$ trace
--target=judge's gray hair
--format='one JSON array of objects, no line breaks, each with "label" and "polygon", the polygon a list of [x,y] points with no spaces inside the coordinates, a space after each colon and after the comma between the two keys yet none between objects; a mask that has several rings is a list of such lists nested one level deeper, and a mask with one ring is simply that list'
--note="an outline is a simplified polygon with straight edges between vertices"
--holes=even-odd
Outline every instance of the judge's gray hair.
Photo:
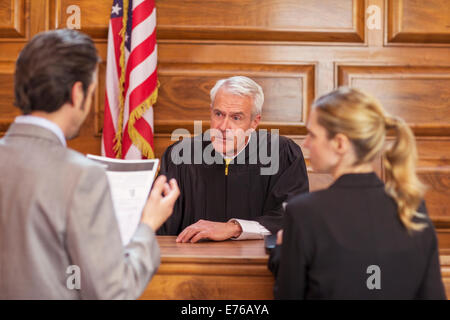
[{"label": "judge's gray hair", "polygon": [[261,86],[251,79],[247,77],[243,76],[235,76],[225,79],[218,80],[215,85],[210,91],[211,103],[212,107],[214,100],[218,90],[222,87],[228,92],[237,95],[247,97],[247,96],[252,98],[253,104],[252,116],[261,115],[262,111],[262,106],[264,102],[264,94]]}]

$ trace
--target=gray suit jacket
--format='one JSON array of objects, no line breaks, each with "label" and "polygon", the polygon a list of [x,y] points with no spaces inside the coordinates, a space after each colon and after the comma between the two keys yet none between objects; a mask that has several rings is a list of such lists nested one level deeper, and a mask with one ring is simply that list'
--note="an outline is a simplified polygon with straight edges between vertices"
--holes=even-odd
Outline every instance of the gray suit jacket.
[{"label": "gray suit jacket", "polygon": [[[13,123],[4,138],[0,140],[0,299],[134,299],[140,296],[160,264],[159,247],[153,231],[146,225],[140,224],[130,243],[123,248],[116,219],[106,175],[104,169],[77,152],[64,147],[53,132],[39,126]],[[75,289],[78,282],[81,289]],[[77,282],[78,273],[81,281]]]}]

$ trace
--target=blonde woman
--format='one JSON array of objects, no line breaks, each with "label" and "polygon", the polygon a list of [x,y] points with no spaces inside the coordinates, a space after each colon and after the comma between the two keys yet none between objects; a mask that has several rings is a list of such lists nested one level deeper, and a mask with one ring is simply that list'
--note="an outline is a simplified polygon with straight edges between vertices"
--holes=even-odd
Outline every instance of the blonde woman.
[{"label": "blonde woman", "polygon": [[[401,119],[389,116],[374,98],[358,90],[342,87],[320,98],[315,102],[307,125],[308,133],[304,146],[309,149],[311,165],[316,172],[331,173],[335,180],[328,189],[294,197],[287,205],[281,242],[270,255],[269,267],[276,275],[274,294],[276,299],[445,299],[438,256],[438,244],[434,228],[428,216],[423,202],[424,188],[415,174],[416,150],[414,137],[410,129]],[[386,174],[386,184],[373,172],[372,163],[377,156],[382,156]],[[394,134],[394,143],[385,149],[385,139],[388,131]]]}]

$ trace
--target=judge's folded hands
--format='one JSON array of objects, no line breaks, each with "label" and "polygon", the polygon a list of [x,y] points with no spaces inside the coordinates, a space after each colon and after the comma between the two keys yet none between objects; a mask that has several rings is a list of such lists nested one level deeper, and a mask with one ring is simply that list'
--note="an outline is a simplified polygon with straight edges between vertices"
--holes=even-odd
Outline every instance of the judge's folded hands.
[{"label": "judge's folded hands", "polygon": [[199,220],[199,221],[185,228],[177,237],[176,242],[180,242],[184,243],[189,242],[193,243],[197,242],[202,239],[207,239],[217,241],[221,241],[229,239],[233,237],[238,237],[242,233],[242,229],[240,225],[232,222],[215,222],[204,220]]},{"label": "judge's folded hands", "polygon": [[156,179],[149,197],[143,210],[141,222],[146,224],[156,232],[165,221],[169,218],[173,211],[174,204],[180,193],[178,185],[175,179],[171,179],[168,183],[166,176],[162,175]]}]

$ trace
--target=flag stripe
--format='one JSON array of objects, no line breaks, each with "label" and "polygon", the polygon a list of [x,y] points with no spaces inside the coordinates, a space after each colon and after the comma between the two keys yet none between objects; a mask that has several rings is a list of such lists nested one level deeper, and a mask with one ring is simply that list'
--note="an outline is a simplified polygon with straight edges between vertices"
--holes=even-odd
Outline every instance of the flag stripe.
[{"label": "flag stripe", "polygon": [[[108,37],[108,43],[112,43],[113,45],[113,49],[111,50],[114,55],[115,59],[110,62],[115,62],[115,63],[117,70],[117,74],[121,74],[120,59],[120,44],[122,40],[122,39],[119,34],[119,33],[122,28],[122,19],[117,18],[111,19],[109,33],[110,33],[112,38]],[[110,51],[109,47],[108,51]],[[109,56],[109,52],[108,53]]]},{"label": "flag stripe", "polygon": [[[141,99],[139,103],[132,105],[132,108],[130,108],[130,97],[133,93],[135,89],[143,83],[147,78],[151,76],[150,72],[153,71],[156,78],[156,57],[156,49],[146,60],[133,70],[130,76],[131,82],[132,87],[127,89],[127,95],[125,100],[123,129],[126,128],[129,115],[144,99]],[[148,83],[154,83],[153,87],[148,89],[153,91],[157,84],[157,78],[156,81],[150,82]],[[135,97],[133,101],[139,101]]]},{"label": "flag stripe", "polygon": [[111,116],[111,112],[108,101],[108,97],[106,93],[105,95],[105,105],[104,118],[103,143],[102,142],[103,148],[104,148],[102,152],[105,156],[113,158],[115,157],[115,155],[113,147],[113,143],[115,135],[115,130],[111,130],[110,128],[114,128],[114,124],[113,120]]},{"label": "flag stripe", "polygon": [[[141,0],[133,0],[133,10],[144,2],[148,2],[149,1]],[[150,2],[153,3],[154,5],[154,2]]]},{"label": "flag stripe", "polygon": [[154,50],[156,33],[154,32],[151,36],[144,40],[140,45],[136,47],[136,49],[131,52],[128,58],[126,72],[126,77],[127,81],[126,82],[125,91],[128,91],[130,80],[129,82],[130,76],[130,72],[137,66],[145,60]]},{"label": "flag stripe", "polygon": [[[108,50],[107,55],[107,59],[106,82],[106,96],[108,100],[110,106],[114,106],[114,108],[119,105],[118,92],[119,80],[118,76],[120,69],[117,68],[117,64],[115,63],[116,59],[115,50]],[[111,112],[110,114],[115,132],[117,129],[117,119],[118,117],[117,112]],[[112,33],[110,38],[108,39],[112,39]]]},{"label": "flag stripe", "polygon": [[[152,104],[156,102],[158,84],[157,77],[156,15],[155,0],[113,0],[109,25],[106,79],[105,110],[102,149],[102,154],[110,157],[119,156],[126,159],[140,159],[144,157],[153,157],[153,113]],[[118,127],[119,118],[121,122],[122,127]],[[126,22],[127,26],[122,25]]]},{"label": "flag stripe", "polygon": [[141,43],[154,32],[156,25],[156,12],[157,11],[153,10],[152,14],[133,29],[133,32],[131,38],[131,51],[132,51]]},{"label": "flag stripe", "polygon": [[144,2],[139,5],[133,8],[133,15],[132,28],[134,28],[147,18],[147,17],[151,15],[154,10],[154,7],[148,2]]},{"label": "flag stripe", "polygon": [[156,75],[156,71],[155,69],[154,73],[143,82],[134,90],[132,92],[130,95],[130,114],[134,109],[134,108],[144,102],[146,98],[152,94],[152,88],[155,88],[157,84],[156,83],[157,80]]},{"label": "flag stripe", "polygon": [[[146,120],[142,118],[141,118],[136,121],[135,126],[146,141],[148,141],[152,146],[153,144],[153,133],[152,128]],[[128,133],[128,131],[126,131],[126,135],[124,135],[124,138],[123,143],[124,141],[123,151],[126,156],[124,157],[125,159],[129,158],[130,149],[134,146]]]}]

